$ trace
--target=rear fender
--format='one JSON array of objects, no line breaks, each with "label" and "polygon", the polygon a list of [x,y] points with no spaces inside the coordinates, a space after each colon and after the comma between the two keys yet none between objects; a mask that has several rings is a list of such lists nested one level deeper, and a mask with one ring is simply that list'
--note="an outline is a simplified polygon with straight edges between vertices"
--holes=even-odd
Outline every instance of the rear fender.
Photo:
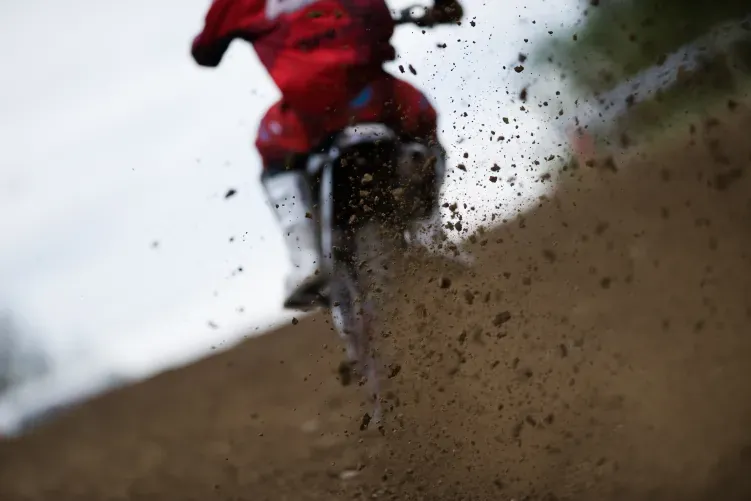
[{"label": "rear fender", "polygon": [[362,123],[345,128],[334,136],[328,149],[323,152],[310,155],[306,167],[306,171],[309,177],[316,180],[318,209],[320,225],[320,240],[325,270],[331,274],[334,270],[334,235],[336,223],[334,204],[335,179],[334,170],[336,165],[343,152],[351,148],[362,145],[398,141],[398,135],[388,126],[378,123]]},{"label": "rear fender", "polygon": [[366,143],[375,144],[384,141],[394,141],[398,139],[397,135],[392,129],[385,125],[378,123],[364,123],[347,127],[338,134],[334,142],[334,146],[338,151],[354,146]]}]

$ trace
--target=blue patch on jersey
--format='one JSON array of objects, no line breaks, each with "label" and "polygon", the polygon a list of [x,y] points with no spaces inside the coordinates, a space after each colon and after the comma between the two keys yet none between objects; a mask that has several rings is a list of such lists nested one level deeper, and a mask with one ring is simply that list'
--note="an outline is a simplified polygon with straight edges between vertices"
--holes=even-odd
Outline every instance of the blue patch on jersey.
[{"label": "blue patch on jersey", "polygon": [[357,109],[362,108],[370,102],[373,97],[374,92],[372,86],[368,85],[350,102],[350,107]]},{"label": "blue patch on jersey", "polygon": [[270,139],[269,134],[265,127],[261,127],[259,131],[259,140],[262,142],[266,142]]}]

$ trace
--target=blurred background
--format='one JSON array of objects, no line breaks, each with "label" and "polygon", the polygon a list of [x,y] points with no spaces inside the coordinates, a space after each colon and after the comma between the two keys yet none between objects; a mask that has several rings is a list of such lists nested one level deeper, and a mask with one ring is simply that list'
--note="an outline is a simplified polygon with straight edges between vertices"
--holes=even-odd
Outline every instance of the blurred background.
[{"label": "blurred background", "polygon": [[[274,218],[264,203],[259,184],[259,159],[253,147],[257,122],[278,94],[249,46],[236,42],[218,70],[199,69],[189,57],[189,42],[202,26],[207,0],[133,1],[108,5],[81,0],[54,3],[30,0],[0,4],[0,45],[6,69],[0,83],[0,329],[0,436],[19,433],[53,411],[105,390],[193,361],[289,321],[291,315],[280,310],[282,283],[288,265]],[[744,95],[751,75],[751,5],[743,1],[617,0],[465,1],[467,20],[461,27],[444,27],[424,33],[416,28],[400,28],[394,40],[400,57],[387,68],[425,90],[440,112],[441,136],[449,148],[452,164],[465,163],[467,171],[452,170],[445,197],[467,201],[477,209],[466,213],[464,229],[451,235],[458,244],[480,225],[492,226],[521,212],[554,187],[557,175],[579,162],[617,162],[641,141],[654,141],[733,95]],[[493,191],[485,189],[488,165],[499,164],[505,182]],[[398,66],[410,64],[416,71],[401,74]],[[413,2],[392,1],[391,8],[401,8]],[[749,106],[736,97],[730,106]]]}]

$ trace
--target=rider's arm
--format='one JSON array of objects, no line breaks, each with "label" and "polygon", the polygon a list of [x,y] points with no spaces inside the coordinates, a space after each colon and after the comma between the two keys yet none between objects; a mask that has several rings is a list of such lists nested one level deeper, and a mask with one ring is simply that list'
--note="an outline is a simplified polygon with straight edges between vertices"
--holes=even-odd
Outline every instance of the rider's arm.
[{"label": "rider's arm", "polygon": [[236,38],[240,38],[250,41],[269,28],[265,15],[265,6],[266,0],[214,0],[206,16],[203,30],[193,40],[191,52],[196,63],[202,66],[213,67],[218,66],[230,44]]},{"label": "rider's arm", "polygon": [[428,9],[426,15],[434,24],[441,24],[459,22],[463,17],[463,8],[458,0],[434,0],[434,4],[432,8]]}]

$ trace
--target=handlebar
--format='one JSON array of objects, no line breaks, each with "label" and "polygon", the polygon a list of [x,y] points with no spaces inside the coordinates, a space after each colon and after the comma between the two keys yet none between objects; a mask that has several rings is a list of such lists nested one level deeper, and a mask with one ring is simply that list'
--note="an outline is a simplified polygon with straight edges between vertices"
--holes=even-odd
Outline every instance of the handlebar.
[{"label": "handlebar", "polygon": [[[427,19],[428,8],[420,4],[416,4],[403,9],[402,9],[394,19],[395,25],[413,24],[420,27],[433,27],[436,23]],[[413,14],[413,11],[418,11],[418,14]]]}]

